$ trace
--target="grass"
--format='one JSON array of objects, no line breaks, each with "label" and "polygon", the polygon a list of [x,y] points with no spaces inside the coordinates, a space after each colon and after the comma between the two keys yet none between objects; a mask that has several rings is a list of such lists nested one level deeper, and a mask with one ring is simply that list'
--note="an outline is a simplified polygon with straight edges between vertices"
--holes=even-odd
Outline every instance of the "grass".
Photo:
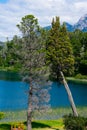
[{"label": "grass", "polygon": [[[71,107],[59,107],[57,108],[50,109],[46,112],[41,112],[41,113],[37,111],[34,112],[33,119],[36,120],[56,120],[61,118],[65,115],[67,115],[71,113],[72,113],[72,111]],[[8,122],[14,122],[18,121],[18,122],[22,121],[22,122],[26,121],[27,113],[27,111],[25,110],[19,110],[17,111],[4,111],[4,115],[5,117],[4,118],[0,120],[1,123]],[[87,117],[87,106],[82,106],[84,107],[77,107],[77,110],[80,116]]]},{"label": "grass", "polygon": [[10,130],[11,129],[11,125],[9,124],[0,124],[0,130]]},{"label": "grass", "polygon": [[[35,111],[33,115],[33,119],[36,120],[55,120],[61,118],[62,118],[63,115],[68,114],[72,112],[71,109],[72,108],[65,107],[67,108],[60,107],[58,108],[51,109],[51,107],[48,111],[42,112]],[[22,121],[22,122],[26,120],[27,115],[27,111],[25,110],[20,110],[16,111],[4,111],[5,119],[4,117],[1,121],[0,119],[0,122],[9,122],[20,121],[18,122]]]},{"label": "grass", "polygon": [[[63,129],[64,125],[63,125],[63,120],[62,119],[58,119],[58,120],[49,120],[49,121],[48,120],[45,120],[45,121],[36,121],[36,122],[33,122],[33,128],[37,129],[37,128],[46,128],[47,129],[48,128],[48,129],[54,129],[57,130],[57,129]],[[36,124],[34,127],[34,123]],[[38,125],[37,125],[38,124]],[[37,127],[36,127],[37,126]]]},{"label": "grass", "polygon": [[[48,120],[50,121],[46,120],[38,121],[33,121],[32,124],[33,130],[63,130],[64,125],[63,124],[63,120],[61,119],[57,119],[59,120]],[[0,123],[0,130],[10,130],[11,129],[11,125],[14,125],[12,124],[16,125],[19,123],[17,122],[12,122],[10,123]],[[26,127],[26,122],[23,122],[24,126],[24,130],[28,129]]]},{"label": "grass", "polygon": [[[71,113],[72,111],[70,107],[69,108],[67,107],[58,107],[60,108],[51,109],[47,112],[39,113],[40,112],[35,112],[33,118],[32,127],[33,125],[33,130],[64,130],[63,120],[62,116],[63,118],[63,114],[64,115]],[[25,128],[24,130],[27,130],[26,125],[26,110],[21,110],[19,111],[10,111],[4,112],[5,114],[5,118],[1,120],[0,121],[0,130],[9,130],[11,129],[11,125],[18,125],[19,123],[23,123]],[[83,106],[85,107],[77,107],[77,110],[80,116],[87,117],[87,106]]]}]

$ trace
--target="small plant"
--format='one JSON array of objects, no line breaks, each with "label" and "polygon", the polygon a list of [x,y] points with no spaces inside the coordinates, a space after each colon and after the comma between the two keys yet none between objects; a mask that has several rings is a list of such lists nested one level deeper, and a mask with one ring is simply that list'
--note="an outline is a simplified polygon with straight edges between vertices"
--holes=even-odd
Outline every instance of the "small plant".
[{"label": "small plant", "polygon": [[67,116],[68,115],[64,116],[64,121],[65,129],[68,130],[87,130],[87,118],[82,117],[78,116],[79,117],[74,117],[73,115],[69,115]]}]

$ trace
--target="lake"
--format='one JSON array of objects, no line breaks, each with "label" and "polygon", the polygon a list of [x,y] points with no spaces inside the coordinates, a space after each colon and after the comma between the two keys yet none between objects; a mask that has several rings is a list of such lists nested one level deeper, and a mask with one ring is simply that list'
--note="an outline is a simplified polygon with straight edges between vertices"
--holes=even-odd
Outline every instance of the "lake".
[{"label": "lake", "polygon": [[[18,82],[16,78],[13,82],[13,76],[9,75],[9,80],[6,80],[7,78],[5,80],[2,78],[1,77],[0,84],[0,111],[9,110],[17,110],[22,109],[20,110],[27,109],[27,105],[28,93],[27,94],[28,90],[28,85],[26,83],[19,81]],[[70,105],[69,102],[66,91],[65,90],[64,86],[61,85],[56,83],[52,83],[51,88],[49,92],[50,92],[51,98],[50,103],[52,107],[66,107]],[[69,84],[74,100],[76,105],[79,106],[87,106],[87,85],[85,84],[77,84],[70,82]]]}]

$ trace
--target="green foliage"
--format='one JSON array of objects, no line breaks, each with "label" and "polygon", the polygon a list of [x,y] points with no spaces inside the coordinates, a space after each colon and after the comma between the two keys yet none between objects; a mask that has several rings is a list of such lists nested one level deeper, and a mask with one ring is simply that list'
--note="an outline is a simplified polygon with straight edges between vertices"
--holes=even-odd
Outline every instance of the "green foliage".
[{"label": "green foliage", "polygon": [[71,75],[73,73],[74,69],[74,60],[72,48],[69,37],[68,36],[67,31],[65,25],[66,24],[60,25],[59,17],[56,17],[55,20],[53,18],[52,24],[52,28],[49,32],[49,36],[48,37],[46,46],[47,52],[47,64],[49,64],[51,68],[51,77],[52,77],[58,80],[59,74],[60,69],[63,73],[64,72],[65,75]]},{"label": "green foliage", "polygon": [[40,27],[38,23],[37,17],[36,19],[33,15],[28,15],[24,17],[23,17],[19,25],[17,25],[17,26],[22,33],[23,36],[20,43],[21,44],[20,53],[21,59],[20,61],[22,65],[21,73],[23,78],[23,82],[24,81],[28,83],[29,83],[29,88],[28,95],[29,93],[28,104],[27,123],[29,128],[26,129],[32,130],[30,129],[31,127],[32,113],[33,111],[38,109],[39,110],[43,110],[49,107],[48,104],[50,97],[48,93],[47,86],[46,88],[47,81],[47,77],[44,75],[47,73],[45,63],[45,54],[44,49],[45,51],[44,38],[44,33]]},{"label": "green foliage", "polygon": [[72,45],[74,54],[76,55],[74,56],[80,56],[80,53],[82,45],[81,43],[82,33],[80,30],[76,30],[73,32],[69,33],[69,35]]},{"label": "green foliage", "polygon": [[0,112],[0,119],[4,118],[5,116],[6,115],[2,112]]},{"label": "green foliage", "polygon": [[87,79],[87,75],[78,74],[74,77],[77,79]]},{"label": "green foliage", "polygon": [[86,129],[87,125],[87,118],[82,117],[78,116],[80,117],[75,117],[71,115],[67,116],[64,116],[64,121],[65,129],[68,130],[86,130],[87,128]]},{"label": "green foliage", "polygon": [[81,32],[80,30],[76,30],[73,32],[69,33],[70,40],[72,44],[74,54],[75,60],[75,73],[80,73],[86,75],[87,73],[86,69],[87,71],[87,32]]},{"label": "green foliage", "polygon": [[[32,122],[32,126],[33,128],[31,129],[36,130],[49,130],[47,129],[51,130],[49,129],[61,130],[62,129],[63,130],[63,120],[61,119],[57,120],[40,120],[42,121],[38,120]],[[16,127],[20,125],[22,125],[24,129],[25,130],[27,130],[26,126],[26,122],[13,122],[9,123],[0,123],[0,130],[10,130],[12,125],[12,128],[15,124]]]},{"label": "green foliage", "polygon": [[[38,23],[37,17],[36,19],[33,15],[28,15],[24,17],[23,17],[21,22],[17,26],[22,33],[23,36],[20,43],[21,44],[21,48],[19,49],[20,53],[19,56],[20,54],[21,59],[20,61],[22,65],[21,73],[25,76],[26,74],[27,78],[30,77],[33,79],[37,78],[38,75],[40,77],[42,75],[41,71],[42,72],[44,70],[45,66],[45,62],[44,55],[45,55],[44,51],[45,47],[44,42],[44,33],[40,27]],[[40,72],[41,74],[40,76]]]},{"label": "green foliage", "polygon": [[[19,71],[20,71],[22,66],[21,59],[22,58],[20,54],[19,55],[18,50],[21,50],[22,45],[23,41],[26,41],[26,47],[29,46],[28,42],[33,42],[36,48],[37,48],[35,44],[34,39],[37,39],[38,36],[40,36],[38,40],[36,40],[39,44],[39,42],[44,43],[43,45],[39,45],[40,47],[44,45],[45,46],[45,40],[47,39],[46,47],[47,51],[47,63],[52,69],[51,68],[52,74],[51,73],[50,77],[56,79],[56,72],[58,72],[58,69],[61,68],[61,69],[67,77],[68,76],[73,74],[74,71],[76,75],[77,74],[80,73],[84,75],[87,75],[87,32],[82,32],[79,30],[78,29],[73,32],[67,32],[64,22],[63,25],[60,25],[60,21],[59,17],[53,18],[52,22],[52,26],[51,30],[46,32],[42,30],[38,24],[38,19],[36,18],[32,15],[28,15],[24,17],[23,17],[20,25],[17,25],[17,26],[22,33],[23,37],[21,38],[15,35],[11,41],[7,40],[6,43],[2,43],[4,44],[4,46],[0,46],[0,68],[2,68],[2,70]],[[43,40],[41,40],[41,37],[43,37]],[[45,50],[43,49],[42,49],[43,51]],[[28,40],[27,38],[28,36]],[[25,20],[26,19],[28,20]],[[26,24],[27,23],[29,24]],[[29,40],[30,39],[32,40]]]},{"label": "green foliage", "polygon": [[86,75],[87,73],[87,49],[86,52],[84,51],[81,58],[79,66],[79,72],[82,74]]},{"label": "green foliage", "polygon": [[9,40],[5,43],[5,47],[4,45],[3,47],[0,51],[0,66],[2,69],[3,70],[9,71],[7,70],[12,71],[16,71],[16,72],[20,70],[21,66],[19,58],[20,60],[20,58],[17,52],[17,51],[20,47],[18,43],[18,41],[20,41],[19,37],[15,36],[14,35],[13,40],[9,41]]}]

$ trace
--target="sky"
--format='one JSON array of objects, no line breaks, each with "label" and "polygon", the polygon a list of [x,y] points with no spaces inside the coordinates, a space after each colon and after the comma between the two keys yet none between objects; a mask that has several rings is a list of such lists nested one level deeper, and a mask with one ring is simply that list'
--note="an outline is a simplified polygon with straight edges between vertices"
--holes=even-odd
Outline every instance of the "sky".
[{"label": "sky", "polygon": [[87,0],[0,0],[0,41],[6,41],[7,37],[9,40],[15,35],[20,35],[20,33],[17,27],[15,26],[21,22],[21,18],[25,16],[25,15],[32,14],[37,18],[38,18],[39,25],[43,27],[46,26],[50,25],[53,17],[57,16],[61,17],[60,18],[61,23],[65,21],[73,25],[74,24],[81,18],[79,17],[85,16],[83,15],[87,14]]}]

